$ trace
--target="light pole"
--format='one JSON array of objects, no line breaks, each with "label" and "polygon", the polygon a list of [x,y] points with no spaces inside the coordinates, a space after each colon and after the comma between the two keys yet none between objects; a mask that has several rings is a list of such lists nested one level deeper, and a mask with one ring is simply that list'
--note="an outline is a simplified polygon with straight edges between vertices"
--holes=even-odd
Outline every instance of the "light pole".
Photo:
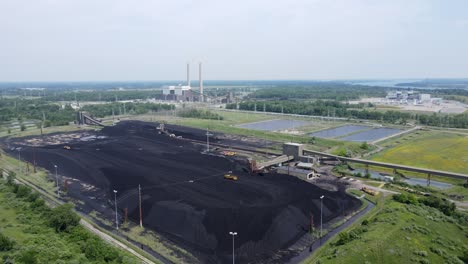
[{"label": "light pole", "polygon": [[321,196],[320,197],[321,202],[320,213],[320,242],[321,244],[322,236],[322,232],[323,220],[322,216],[323,206],[323,201],[324,195],[323,195]]},{"label": "light pole", "polygon": [[115,208],[116,224],[116,228],[118,231],[118,219],[117,206],[117,202],[116,198],[117,190],[113,190],[114,194],[115,204]]},{"label": "light pole", "polygon": [[235,242],[235,237],[237,234],[237,232],[229,232],[229,233],[232,237],[232,260],[233,262],[231,263],[235,264],[235,250],[234,252],[235,248],[234,244]]},{"label": "light pole", "polygon": [[57,195],[60,196],[59,188],[58,177],[58,166],[56,165],[54,165],[55,169],[56,187],[57,185]]},{"label": "light pole", "polygon": [[21,148],[18,148],[18,175],[22,174],[21,173],[21,155],[20,157]]},{"label": "light pole", "polygon": [[209,133],[208,129],[206,133],[207,139],[207,152],[209,152],[209,137],[213,135],[214,134]]}]

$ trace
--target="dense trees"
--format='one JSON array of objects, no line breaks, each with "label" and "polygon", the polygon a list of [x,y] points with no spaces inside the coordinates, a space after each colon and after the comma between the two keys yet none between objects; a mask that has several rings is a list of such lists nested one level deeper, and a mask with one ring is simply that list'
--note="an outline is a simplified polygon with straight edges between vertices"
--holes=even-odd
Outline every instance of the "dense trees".
[{"label": "dense trees", "polygon": [[41,120],[45,117],[51,125],[65,125],[74,120],[75,116],[75,112],[69,105],[65,105],[62,109],[60,105],[47,102],[37,99],[30,100],[24,99],[7,99],[0,99],[0,121],[8,121],[16,119],[20,120],[27,119]]},{"label": "dense trees", "polygon": [[[287,100],[289,101],[247,101],[239,104],[239,109],[244,110],[255,111],[253,110],[272,112],[292,114],[311,115],[315,116],[352,118],[382,121],[388,123],[394,123],[405,124],[409,119],[419,124],[433,126],[461,128],[468,128],[468,114],[449,115],[445,114],[416,114],[391,110],[383,112],[377,111],[370,111],[364,108],[367,106],[363,104],[352,105],[335,101],[327,101],[319,100],[311,102]],[[225,107],[232,110],[237,108],[237,104],[229,104]]]},{"label": "dense trees", "polygon": [[423,204],[427,206],[432,207],[437,209],[446,215],[450,216],[454,214],[456,211],[456,207],[454,203],[442,198],[434,196],[424,197],[418,199],[415,195],[402,193],[403,194],[397,194],[393,195],[392,199],[401,203],[412,204]]},{"label": "dense trees", "polygon": [[52,209],[50,215],[49,220],[51,228],[52,226],[56,231],[57,232],[68,231],[74,227],[78,225],[80,219],[78,215],[77,215],[72,211],[73,205],[68,203],[56,207]]},{"label": "dense trees", "polygon": [[122,263],[138,263],[136,259],[127,255],[88,231],[78,224],[80,219],[78,215],[73,211],[73,204],[60,205],[52,209],[48,207],[38,194],[25,185],[17,185],[13,181],[6,184],[0,178],[0,207],[14,210],[15,214],[2,215],[2,223],[15,221],[22,226],[19,230],[16,225],[0,225],[3,230],[11,229],[15,230],[10,237],[5,236],[3,232],[0,232],[0,253],[6,252],[2,255],[4,263]]},{"label": "dense trees", "polygon": [[98,117],[110,116],[114,113],[115,115],[126,114],[144,114],[153,111],[155,112],[163,110],[170,110],[174,109],[174,105],[164,104],[142,103],[111,103],[109,104],[86,105],[81,108],[81,110],[86,111],[92,114],[93,116]]},{"label": "dense trees", "polygon": [[303,85],[284,85],[260,89],[249,95],[249,98],[286,100],[291,99],[328,99],[342,101],[357,99],[364,96],[371,97],[384,97],[386,88],[358,85],[352,85],[335,82],[318,82],[314,84],[305,86]]},{"label": "dense trees", "polygon": [[[21,130],[23,131],[27,128],[21,121],[27,119],[37,120],[38,124],[39,128],[44,118],[44,127],[62,125],[66,125],[75,120],[76,116],[76,111],[68,104],[61,105],[54,103],[48,102],[42,99],[20,99],[16,98],[12,99],[8,98],[0,99],[0,122],[4,121],[19,120]],[[164,104],[142,103],[111,103],[109,104],[86,105],[82,107],[82,110],[90,112],[94,116],[99,117],[110,116],[114,110],[114,114],[143,114],[152,111],[157,111],[174,109],[173,105]]]}]

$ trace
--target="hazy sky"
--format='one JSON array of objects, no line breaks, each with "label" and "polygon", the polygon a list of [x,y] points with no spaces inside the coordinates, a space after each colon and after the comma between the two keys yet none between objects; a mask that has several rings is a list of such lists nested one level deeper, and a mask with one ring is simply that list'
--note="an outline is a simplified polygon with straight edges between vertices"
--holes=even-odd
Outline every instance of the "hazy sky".
[{"label": "hazy sky", "polygon": [[468,0],[462,0],[319,0],[244,0],[196,0],[190,1],[168,0],[162,1],[132,0],[0,0],[0,81],[168,80],[181,80],[185,78],[185,63],[192,61],[192,79],[198,78],[197,61],[204,61],[204,79],[303,79],[445,77],[468,77]]}]

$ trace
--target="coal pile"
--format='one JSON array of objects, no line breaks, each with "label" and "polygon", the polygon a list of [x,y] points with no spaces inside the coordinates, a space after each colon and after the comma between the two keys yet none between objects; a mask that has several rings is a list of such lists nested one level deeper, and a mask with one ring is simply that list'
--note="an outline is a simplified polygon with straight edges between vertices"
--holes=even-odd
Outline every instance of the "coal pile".
[{"label": "coal pile", "polygon": [[[324,222],[357,209],[360,205],[359,201],[341,192],[330,192],[290,176],[277,174],[253,175],[248,174],[247,162],[240,162],[230,158],[202,153],[205,147],[191,143],[183,138],[206,139],[205,131],[185,127],[178,135],[176,127],[172,127],[171,132],[177,136],[183,134],[182,139],[158,133],[154,124],[127,120],[113,127],[107,127],[98,133],[104,137],[91,141],[70,143],[71,150],[67,150],[60,146],[49,146],[34,148],[37,164],[53,172],[55,163],[59,165],[61,174],[93,184],[106,191],[109,197],[113,198],[112,189],[118,190],[120,209],[128,208],[129,217],[137,222],[139,218],[137,185],[142,185],[143,211],[143,224],[176,242],[183,247],[207,257],[202,262],[227,263],[231,262],[232,239],[228,232],[236,230],[236,263],[251,263],[264,260],[280,250],[285,249],[308,231],[313,214],[316,227],[320,222],[320,196],[325,195],[323,206],[323,218]],[[22,156],[31,161],[33,157],[32,147],[22,149]],[[240,178],[236,181],[225,180],[223,175],[229,171]]]}]

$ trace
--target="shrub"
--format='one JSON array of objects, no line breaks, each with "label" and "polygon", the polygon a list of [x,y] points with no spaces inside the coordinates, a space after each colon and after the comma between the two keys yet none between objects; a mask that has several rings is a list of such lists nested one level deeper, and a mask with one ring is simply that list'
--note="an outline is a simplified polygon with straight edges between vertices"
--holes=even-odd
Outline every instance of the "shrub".
[{"label": "shrub", "polygon": [[7,237],[1,233],[0,234],[0,251],[8,251],[12,249],[15,243],[13,240]]},{"label": "shrub", "polygon": [[18,260],[23,263],[31,264],[35,264],[38,263],[37,258],[37,252],[31,249],[27,249],[29,250],[24,251],[19,255]]},{"label": "shrub", "polygon": [[8,185],[12,185],[14,184],[14,180],[16,176],[15,172],[12,171],[8,173],[7,179],[7,183]]},{"label": "shrub", "polygon": [[416,255],[424,257],[427,257],[428,255],[427,251],[423,251],[423,250],[421,251],[414,251],[413,253]]},{"label": "shrub", "polygon": [[396,194],[392,196],[393,200],[394,200],[401,203],[412,204],[417,204],[418,202],[418,200],[416,196],[412,194],[407,194],[403,193],[401,194]]},{"label": "shrub", "polygon": [[420,201],[424,204],[431,207],[438,209],[446,215],[450,216],[454,214],[456,210],[456,207],[454,203],[438,197],[433,196],[429,196],[429,197],[422,198]]},{"label": "shrub", "polygon": [[73,227],[77,226],[80,220],[80,218],[77,214],[72,211],[73,205],[68,203],[58,206],[50,211],[49,222],[52,227],[55,228],[56,232],[68,231]]},{"label": "shrub", "polygon": [[32,190],[28,187],[23,185],[18,185],[17,191],[16,192],[16,196],[19,198],[26,197],[30,195],[31,191]]},{"label": "shrub", "polygon": [[365,232],[367,232],[367,228],[363,227],[359,227],[348,232],[343,232],[339,233],[339,239],[336,243],[336,245],[343,245],[353,240],[360,238],[360,235]]},{"label": "shrub", "polygon": [[364,150],[368,150],[369,148],[368,143],[367,142],[363,142],[360,146],[360,148]]}]

